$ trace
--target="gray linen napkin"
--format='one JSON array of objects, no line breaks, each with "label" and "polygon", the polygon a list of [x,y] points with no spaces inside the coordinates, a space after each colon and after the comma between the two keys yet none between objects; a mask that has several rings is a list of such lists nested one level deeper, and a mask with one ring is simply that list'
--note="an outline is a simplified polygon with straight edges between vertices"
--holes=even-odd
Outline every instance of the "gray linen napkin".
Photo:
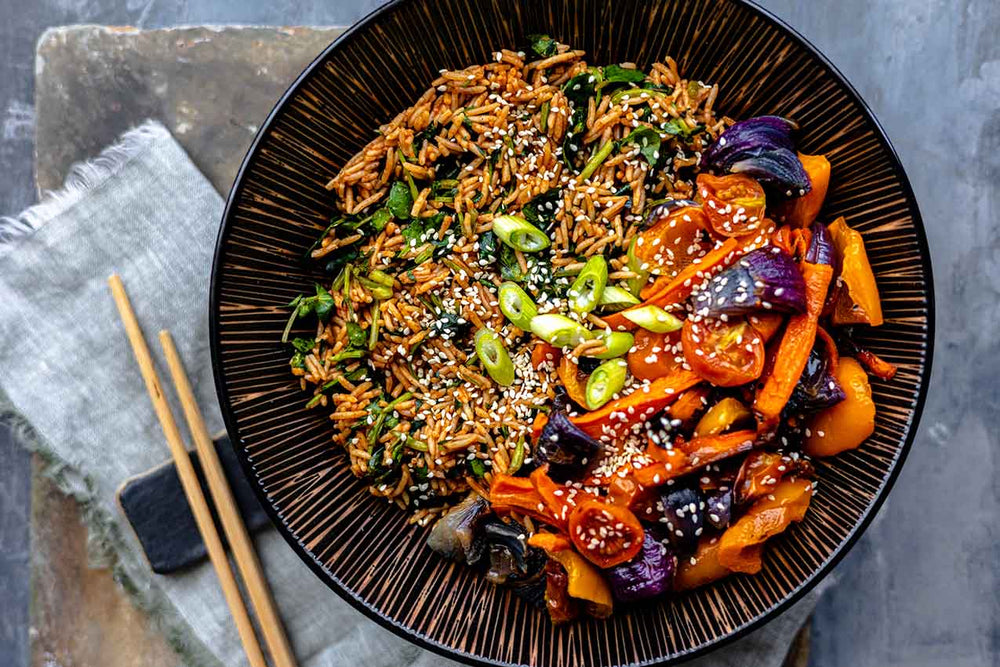
[{"label": "gray linen napkin", "polygon": [[[223,428],[214,390],[208,344],[208,289],[212,252],[224,202],[162,125],[148,121],[90,162],[73,167],[64,188],[15,218],[0,219],[0,406],[21,421],[24,444],[45,454],[62,489],[81,501],[93,537],[113,555],[116,570],[139,605],[151,612],[190,666],[245,665],[238,638],[211,567],[206,564],[172,576],[153,575],[146,567],[138,545],[115,504],[114,493],[123,480],[163,462],[168,453],[105,282],[114,270],[121,274],[148,339],[163,327],[172,330],[212,432]],[[301,666],[313,667],[359,664],[372,667],[426,666],[455,664],[399,639],[361,615],[321,584],[274,530],[258,535],[256,544]],[[691,664],[697,666],[777,667],[816,600],[810,597],[770,624],[732,646]]]}]

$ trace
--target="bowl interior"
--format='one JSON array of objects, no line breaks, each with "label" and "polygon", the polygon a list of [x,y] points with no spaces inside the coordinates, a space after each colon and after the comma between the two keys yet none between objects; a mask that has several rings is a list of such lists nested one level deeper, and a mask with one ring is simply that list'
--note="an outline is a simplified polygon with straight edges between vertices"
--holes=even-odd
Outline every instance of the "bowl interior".
[{"label": "bowl interior", "polygon": [[[276,524],[317,575],[353,604],[394,631],[459,659],[505,664],[614,665],[646,663],[690,655],[744,631],[785,607],[830,568],[857,536],[883,498],[912,439],[929,372],[932,319],[930,268],[919,213],[897,158],[870,113],[845,81],[815,50],[774,19],[741,0],[401,0],[384,7],[343,36],[310,67],[283,98],[257,136],[230,197],[218,245],[212,285],[212,345],[218,388],[229,430],[245,468]],[[841,214],[863,233],[882,296],[887,324],[864,335],[866,345],[901,368],[894,381],[872,381],[878,412],[876,433],[859,449],[819,464],[819,491],[805,520],[771,543],[760,575],[735,576],[700,590],[647,606],[619,609],[610,620],[553,627],[546,616],[467,569],[435,557],[424,545],[427,529],[406,526],[404,513],[374,498],[350,475],[345,457],[332,446],[324,413],[302,409],[306,398],[289,373],[287,348],[278,342],[289,311],[284,306],[321,276],[312,274],[300,259],[332,215],[332,202],[323,184],[373,136],[374,129],[416,100],[441,68],[457,68],[488,61],[496,49],[519,45],[531,33],[545,33],[586,51],[592,64],[634,61],[642,67],[672,55],[687,76],[721,85],[719,111],[735,118],[778,113],[800,122],[799,147],[805,153],[825,153],[833,164],[833,180],[823,214],[828,221]]]}]

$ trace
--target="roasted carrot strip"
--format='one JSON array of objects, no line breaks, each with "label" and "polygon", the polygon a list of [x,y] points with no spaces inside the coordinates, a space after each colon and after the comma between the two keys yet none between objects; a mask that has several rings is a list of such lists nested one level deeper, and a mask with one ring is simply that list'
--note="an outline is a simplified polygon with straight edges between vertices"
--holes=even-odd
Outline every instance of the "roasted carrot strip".
[{"label": "roasted carrot strip", "polygon": [[679,367],[670,374],[658,379],[626,396],[611,401],[599,409],[575,417],[571,417],[571,421],[592,437],[599,438],[603,435],[615,435],[623,432],[634,424],[644,421],[675,401],[681,392],[688,389],[701,381],[700,377],[691,371]]},{"label": "roasted carrot strip", "polygon": [[490,502],[494,511],[499,512],[505,512],[516,511],[540,520],[550,525],[558,525],[557,520],[542,497],[535,488],[530,479],[498,473],[494,475],[490,490]]},{"label": "roasted carrot strip", "polygon": [[644,303],[602,318],[613,330],[632,330],[638,327],[621,314],[650,304],[664,307],[684,301],[690,296],[694,288],[717,267],[723,266],[732,259],[739,244],[735,239],[727,239],[721,246],[709,252],[696,264],[692,264],[683,269],[675,278],[658,287],[659,280],[653,284],[643,296]]},{"label": "roasted carrot strip", "polygon": [[881,358],[872,352],[860,348],[856,353],[856,357],[861,364],[866,367],[871,374],[883,380],[889,380],[894,377],[898,369],[895,365]]},{"label": "roasted carrot strip", "polygon": [[833,270],[829,265],[801,262],[800,266],[805,280],[807,312],[791,317],[775,353],[773,367],[763,386],[758,392],[754,406],[759,418],[760,430],[770,430],[775,426],[781,412],[788,401],[804,369],[816,338],[818,319],[823,307]]},{"label": "roasted carrot strip", "polygon": [[756,433],[750,430],[744,430],[721,435],[717,435],[694,438],[680,446],[672,449],[665,449],[651,443],[647,448],[647,455],[656,462],[633,471],[634,479],[644,486],[657,486],[663,484],[668,480],[690,473],[709,464],[750,450],[754,444]]},{"label": "roasted carrot strip", "polygon": [[539,341],[532,350],[531,355],[531,359],[532,367],[538,370],[543,363],[551,362],[554,366],[558,364],[562,356],[562,350],[544,341]]},{"label": "roasted carrot strip", "polygon": [[563,356],[557,367],[557,373],[559,378],[567,392],[569,398],[582,407],[586,407],[586,378],[580,380],[578,364],[568,356]]}]

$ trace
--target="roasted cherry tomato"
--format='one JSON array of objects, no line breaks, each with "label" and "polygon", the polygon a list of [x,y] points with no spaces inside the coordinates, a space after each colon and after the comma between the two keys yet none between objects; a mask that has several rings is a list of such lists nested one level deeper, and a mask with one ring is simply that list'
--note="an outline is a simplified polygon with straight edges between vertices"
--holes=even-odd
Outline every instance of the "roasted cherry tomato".
[{"label": "roasted cherry tomato", "polygon": [[569,527],[570,537],[579,553],[591,562],[601,568],[608,568],[630,560],[640,551],[644,537],[642,526],[634,514],[627,508],[594,500],[586,500],[575,507],[569,518]]},{"label": "roasted cherry tomato", "polygon": [[586,376],[581,376],[578,366],[569,356],[563,356],[557,368],[558,377],[563,384],[570,399],[585,410],[587,405],[586,394]]},{"label": "roasted cherry tomato", "polygon": [[572,487],[568,487],[551,479],[547,474],[547,465],[534,470],[529,477],[534,488],[543,500],[553,517],[554,525],[564,529],[569,515],[577,505],[585,500],[593,500],[597,498],[592,494]]},{"label": "roasted cherry tomato", "polygon": [[651,226],[636,235],[636,239],[631,251],[642,270],[650,271],[657,276],[665,276],[670,279],[674,278],[677,274],[713,248],[713,244],[708,234],[708,218],[701,208],[691,205],[672,209],[668,212],[666,207],[654,209],[651,215]]},{"label": "roasted cherry tomato", "polygon": [[682,357],[680,345],[680,331],[665,333],[656,333],[643,329],[639,329],[635,332],[633,345],[627,356],[627,361],[630,374],[640,380],[653,380],[666,375],[680,365],[676,358]]},{"label": "roasted cherry tomato", "polygon": [[762,338],[742,319],[728,322],[712,319],[705,319],[696,323],[689,318],[683,326],[681,340],[685,359],[697,375],[717,386],[729,387],[742,385],[759,378],[764,368],[765,354]]},{"label": "roasted cherry tomato", "polygon": [[729,174],[721,177],[703,173],[697,176],[696,189],[703,202],[703,207],[713,231],[721,236],[728,237],[744,236],[760,229],[764,221],[765,193],[761,185],[753,178],[739,174]]}]

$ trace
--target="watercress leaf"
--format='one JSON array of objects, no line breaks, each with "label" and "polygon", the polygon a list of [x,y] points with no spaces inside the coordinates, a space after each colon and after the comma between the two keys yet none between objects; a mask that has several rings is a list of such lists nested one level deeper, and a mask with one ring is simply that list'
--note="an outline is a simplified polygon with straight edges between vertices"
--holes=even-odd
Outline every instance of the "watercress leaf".
[{"label": "watercress leaf", "polygon": [[486,468],[484,464],[481,460],[477,458],[472,458],[469,462],[468,466],[470,470],[475,477],[480,478],[484,477],[486,473]]},{"label": "watercress leaf", "polygon": [[404,220],[409,219],[413,201],[409,187],[406,183],[397,181],[392,185],[387,202],[386,208],[393,216],[400,220]]},{"label": "watercress leaf", "polygon": [[537,34],[532,35],[528,35],[528,39],[531,40],[531,48],[537,55],[543,58],[548,57],[555,54],[558,43],[547,35]]},{"label": "watercress leaf", "polygon": [[641,153],[651,167],[655,167],[659,159],[661,143],[661,136],[657,131],[649,127],[641,127],[634,130],[626,137],[625,142],[638,144]]},{"label": "watercress leaf", "polygon": [[517,260],[514,250],[509,246],[502,244],[499,257],[501,279],[517,282],[522,282],[525,278],[525,274],[521,269],[520,265]]},{"label": "watercress leaf", "polygon": [[589,69],[576,75],[566,82],[563,87],[563,91],[567,98],[574,102],[578,106],[586,106],[589,98],[595,95],[599,83],[598,76],[600,76],[599,70]]},{"label": "watercress leaf", "polygon": [[354,322],[347,322],[347,336],[351,347],[360,348],[365,348],[367,345],[367,341],[368,335],[367,331],[358,324]]},{"label": "watercress leaf", "polygon": [[371,225],[376,232],[381,232],[385,227],[388,222],[392,219],[393,215],[387,208],[383,208],[376,211],[371,218]]},{"label": "watercress leaf", "polygon": [[635,69],[627,69],[615,64],[611,64],[603,68],[603,87],[618,83],[637,83],[641,82],[645,79],[645,75],[641,70]]},{"label": "watercress leaf", "polygon": [[690,128],[685,121],[679,118],[675,118],[661,125],[661,131],[669,135],[678,136],[684,139],[688,139],[695,134],[704,130],[704,125],[698,125],[694,128]]},{"label": "watercress leaf", "polygon": [[315,287],[316,293],[314,310],[318,318],[321,322],[325,322],[329,319],[334,307],[334,302],[333,298],[325,288],[316,283]]},{"label": "watercress leaf", "polygon": [[492,230],[488,230],[479,236],[479,258],[492,263],[497,260],[499,248],[498,246],[499,242]]},{"label": "watercress leaf", "polygon": [[293,347],[299,352],[303,354],[307,354],[311,352],[315,345],[315,340],[297,337],[292,342]]}]

